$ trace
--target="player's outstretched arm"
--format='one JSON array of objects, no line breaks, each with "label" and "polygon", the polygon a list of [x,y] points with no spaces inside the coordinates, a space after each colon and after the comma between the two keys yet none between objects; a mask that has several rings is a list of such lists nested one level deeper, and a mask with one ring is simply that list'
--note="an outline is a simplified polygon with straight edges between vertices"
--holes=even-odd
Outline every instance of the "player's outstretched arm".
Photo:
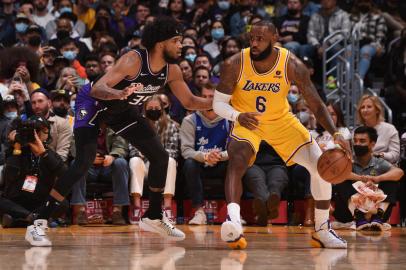
[{"label": "player's outstretched arm", "polygon": [[212,108],[212,101],[209,99],[198,97],[193,94],[184,80],[179,65],[170,65],[169,70],[168,84],[172,92],[179,100],[186,109],[191,110],[208,110]]},{"label": "player's outstretched arm", "polygon": [[129,87],[123,90],[118,90],[111,87],[115,86],[122,80],[128,77],[132,77],[136,76],[140,68],[140,60],[139,55],[134,52],[128,52],[120,58],[114,66],[101,78],[94,84],[90,93],[91,96],[97,99],[106,100],[123,99],[132,94],[136,90],[135,87]]},{"label": "player's outstretched arm", "polygon": [[288,66],[288,77],[290,81],[294,81],[300,90],[309,107],[314,114],[318,123],[333,136],[337,143],[338,143],[348,152],[346,153],[351,153],[350,147],[348,141],[344,139],[342,135],[338,132],[336,127],[325,105],[321,99],[316,89],[311,80],[309,71],[305,65],[294,55],[290,55]]}]

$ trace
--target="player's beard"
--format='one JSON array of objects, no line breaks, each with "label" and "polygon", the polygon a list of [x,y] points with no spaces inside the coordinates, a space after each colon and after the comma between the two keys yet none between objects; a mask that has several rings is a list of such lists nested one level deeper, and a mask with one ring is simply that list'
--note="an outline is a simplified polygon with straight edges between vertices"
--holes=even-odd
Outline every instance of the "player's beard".
[{"label": "player's beard", "polygon": [[257,55],[253,55],[251,50],[250,52],[250,56],[252,60],[256,61],[260,61],[264,60],[269,56],[272,54],[273,46],[271,42],[266,49],[262,52]]},{"label": "player's beard", "polygon": [[178,61],[178,57],[175,58],[175,57],[170,56],[168,52],[166,51],[165,50],[163,54],[164,56],[164,60],[169,64],[176,64]]}]

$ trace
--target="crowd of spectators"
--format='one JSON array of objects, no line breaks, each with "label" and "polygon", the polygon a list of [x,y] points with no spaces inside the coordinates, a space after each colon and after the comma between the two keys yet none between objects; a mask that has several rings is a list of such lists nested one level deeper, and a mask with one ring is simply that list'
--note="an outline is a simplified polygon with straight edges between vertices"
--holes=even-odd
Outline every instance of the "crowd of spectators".
[{"label": "crowd of spectators", "polygon": [[[401,163],[400,147],[400,134],[406,131],[406,2],[399,0],[314,0],[52,0],[0,0],[0,137],[1,143],[0,212],[3,216],[3,227],[20,222],[26,223],[33,219],[31,215],[33,205],[26,204],[30,198],[39,201],[45,198],[57,177],[75,157],[72,131],[74,119],[82,112],[75,111],[75,99],[82,86],[93,81],[112,67],[120,56],[131,50],[141,48],[141,37],[144,26],[160,15],[174,16],[183,26],[182,55],[178,62],[185,81],[194,94],[210,98],[219,80],[220,67],[223,60],[249,46],[248,33],[252,24],[265,19],[272,20],[279,31],[278,46],[285,47],[302,59],[311,72],[313,81],[340,132],[352,143],[353,134],[345,122],[342,112],[335,102],[327,100],[319,79],[325,37],[339,29],[348,36],[357,33],[360,40],[360,74],[368,87],[377,76],[385,81],[380,97],[388,103],[393,113],[393,124],[386,122],[384,108],[379,97],[363,95],[358,105],[358,125],[376,130],[378,138],[370,140],[372,157],[385,161],[386,170]],[[173,197],[192,199],[193,209],[191,224],[205,224],[204,198],[211,195],[204,193],[205,178],[216,178],[223,182],[228,158],[226,146],[230,123],[219,117],[212,111],[195,112],[187,111],[173,94],[166,88],[145,103],[144,114],[159,135],[170,157],[168,177],[164,193],[165,212],[175,221],[171,211]],[[98,138],[98,153],[86,178],[80,180],[73,189],[70,203],[74,206],[75,218],[74,223],[83,224],[88,222],[85,212],[87,182],[109,182],[113,188],[113,224],[125,224],[122,213],[123,206],[130,205],[131,213],[129,223],[136,224],[142,214],[141,199],[149,163],[137,149],[108,129],[101,127]],[[306,199],[305,224],[311,226],[313,222],[313,202],[310,191],[310,177],[305,168],[296,165],[288,169],[272,147],[263,142],[254,166],[249,169],[243,180],[247,190],[254,198],[254,210],[259,225],[266,225],[269,218],[277,218],[279,204],[290,182],[301,182],[304,188],[301,197]],[[292,84],[288,97],[291,110],[309,130],[323,151],[331,147],[332,137],[319,125],[296,85]],[[48,136],[22,148],[22,154],[16,154],[15,135],[19,120],[32,119],[39,116],[47,122],[45,132]],[[187,186],[179,193],[174,191],[179,180]],[[50,151],[46,159],[39,158],[42,150],[41,145]],[[38,178],[39,191],[32,187],[32,175]],[[391,194],[387,202],[396,203],[396,195]],[[28,169],[21,165],[24,159],[30,160]],[[346,184],[346,195],[353,186]],[[390,211],[392,207],[385,207],[384,211]],[[38,135],[45,129],[37,129]]]}]

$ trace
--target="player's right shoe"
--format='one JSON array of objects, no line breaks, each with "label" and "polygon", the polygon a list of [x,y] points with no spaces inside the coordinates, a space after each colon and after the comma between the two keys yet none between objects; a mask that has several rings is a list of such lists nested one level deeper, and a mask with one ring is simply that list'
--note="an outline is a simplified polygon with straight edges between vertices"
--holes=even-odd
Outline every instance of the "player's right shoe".
[{"label": "player's right shoe", "polygon": [[157,233],[166,238],[177,241],[180,241],[185,239],[185,235],[182,231],[178,229],[173,225],[170,222],[164,213],[162,219],[150,219],[146,217],[142,218],[140,222],[139,223],[140,228],[145,231],[156,233]]},{"label": "player's right shoe", "polygon": [[227,242],[229,247],[233,249],[245,249],[247,245],[246,239],[243,235],[243,231],[242,226],[240,222],[232,221],[228,215],[226,221],[222,224],[221,229],[221,239],[226,242]]},{"label": "player's right shoe", "polygon": [[332,229],[329,221],[325,221],[327,222],[327,226],[322,225],[320,229],[316,231],[312,234],[312,238],[311,245],[314,247],[321,248],[325,248],[346,249],[347,247],[347,242],[336,234],[336,232]]},{"label": "player's right shoe", "polygon": [[35,220],[33,225],[28,226],[26,232],[25,236],[25,240],[29,242],[32,246],[52,246],[51,242],[47,236],[45,231],[48,227],[47,226],[47,220],[42,219],[38,219],[36,220]]}]

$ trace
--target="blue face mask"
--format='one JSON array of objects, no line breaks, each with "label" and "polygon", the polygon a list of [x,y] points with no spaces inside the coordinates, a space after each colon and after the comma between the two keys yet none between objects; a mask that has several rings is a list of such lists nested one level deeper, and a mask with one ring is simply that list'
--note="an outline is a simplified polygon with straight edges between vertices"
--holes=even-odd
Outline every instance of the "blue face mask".
[{"label": "blue face mask", "polygon": [[195,3],[194,4],[194,0],[185,0],[186,7],[188,8],[192,8],[193,7]]},{"label": "blue face mask", "polygon": [[7,112],[3,114],[7,117],[7,118],[12,120],[16,118],[17,118],[18,114],[17,112]]},{"label": "blue face mask", "polygon": [[25,33],[25,32],[27,29],[28,28],[28,24],[24,23],[16,23],[15,27],[17,32],[20,33]]},{"label": "blue face mask", "polygon": [[289,103],[290,103],[294,104],[298,101],[299,97],[298,95],[289,93],[287,98],[288,98]]},{"label": "blue face mask", "polygon": [[77,54],[75,51],[64,51],[63,53],[63,57],[70,61],[72,61],[76,58]]},{"label": "blue face mask", "polygon": [[72,8],[70,7],[64,7],[60,8],[59,12],[60,14],[67,13],[72,13]]},{"label": "blue face mask", "polygon": [[224,29],[222,28],[218,28],[216,29],[212,29],[211,31],[211,35],[214,40],[219,40],[223,38],[224,36]]},{"label": "blue face mask", "polygon": [[185,59],[193,63],[194,63],[196,56],[196,54],[189,54],[185,56]]},{"label": "blue face mask", "polygon": [[218,1],[218,3],[217,3],[220,9],[224,11],[229,9],[230,7],[230,2],[226,1]]}]

